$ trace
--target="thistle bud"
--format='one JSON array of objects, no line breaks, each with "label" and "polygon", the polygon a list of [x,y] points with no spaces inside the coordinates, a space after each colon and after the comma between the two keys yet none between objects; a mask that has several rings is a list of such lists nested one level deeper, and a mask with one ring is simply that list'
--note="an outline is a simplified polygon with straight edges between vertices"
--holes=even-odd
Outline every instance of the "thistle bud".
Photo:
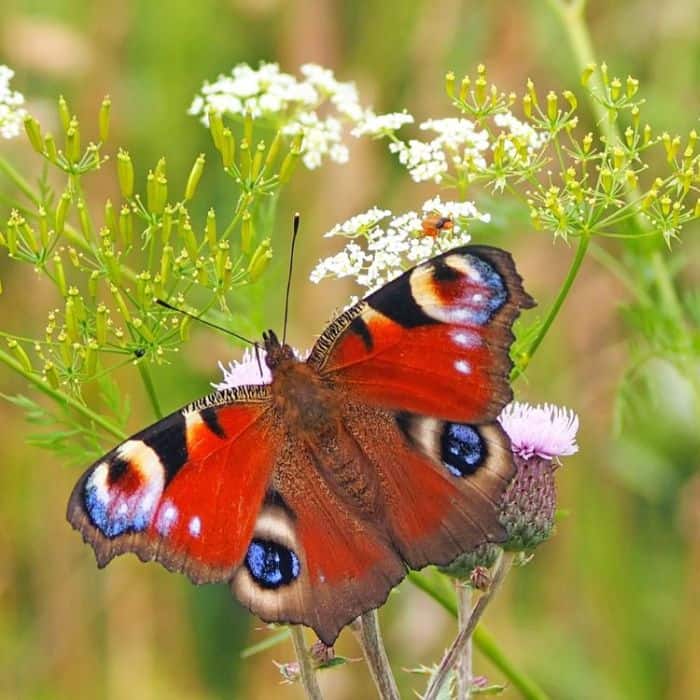
[{"label": "thistle bud", "polygon": [[31,144],[35,151],[41,155],[44,153],[44,142],[42,137],[40,124],[33,116],[27,116],[24,120],[24,125],[26,133]]},{"label": "thistle bud", "polygon": [[121,194],[123,198],[128,199],[132,197],[134,185],[134,170],[132,161],[127,151],[120,149],[117,155],[117,171]]},{"label": "thistle bud", "polygon": [[111,104],[111,100],[109,96],[105,96],[101,104],[98,117],[98,123],[100,140],[103,142],[107,141],[109,134],[110,120]]},{"label": "thistle bud", "polygon": [[483,567],[490,568],[496,562],[500,549],[497,545],[490,543],[479,545],[474,551],[466,552],[460,555],[449,564],[438,568],[441,572],[453,578],[468,582],[474,570],[479,567]]},{"label": "thistle bud", "polygon": [[197,158],[189,174],[185,189],[184,197],[185,201],[191,200],[194,196],[203,172],[205,162],[205,158],[204,154],[200,154]]}]

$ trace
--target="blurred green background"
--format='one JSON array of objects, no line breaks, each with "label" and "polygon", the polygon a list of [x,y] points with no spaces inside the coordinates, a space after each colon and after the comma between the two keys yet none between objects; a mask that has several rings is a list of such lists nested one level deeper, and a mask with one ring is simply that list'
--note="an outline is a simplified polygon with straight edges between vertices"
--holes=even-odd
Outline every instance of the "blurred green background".
[{"label": "blurred green background", "polygon": [[[514,571],[485,621],[514,662],[534,677],[555,698],[700,698],[700,493],[698,424],[686,380],[661,360],[652,368],[646,394],[620,434],[613,431],[617,391],[628,362],[627,326],[620,311],[628,292],[590,257],[559,319],[517,390],[518,398],[567,404],[581,414],[580,452],[559,472],[560,506],[569,514],[529,566]],[[84,122],[93,117],[104,93],[113,100],[112,143],[128,147],[140,172],[165,154],[175,189],[181,189],[196,153],[212,151],[208,135],[185,111],[201,83],[243,61],[276,60],[290,73],[309,60],[333,68],[339,79],[357,81],[362,99],[381,111],[409,110],[418,118],[453,116],[443,90],[443,73],[451,68],[460,76],[482,61],[502,89],[520,89],[531,76],[541,92],[577,87],[578,72],[561,26],[547,1],[388,0],[364,3],[292,0],[172,1],[168,3],[94,0],[4,0],[0,9],[0,59],[18,72],[12,85],[27,96],[31,113],[51,121],[56,96],[63,92]],[[224,586],[192,587],[185,579],[125,556],[98,572],[91,553],[64,520],[65,502],[80,471],[23,442],[30,430],[17,410],[2,402],[0,454],[0,696],[8,698],[299,698],[300,688],[282,685],[273,663],[294,658],[289,642],[252,659],[240,660],[241,649],[265,637],[259,624],[235,603]],[[311,286],[307,275],[316,258],[334,249],[319,236],[335,223],[376,204],[399,211],[416,207],[437,188],[412,184],[379,143],[354,142],[349,163],[298,174],[281,202],[276,244],[283,251],[293,210],[302,212],[303,234],[292,301],[291,340],[304,348],[352,290],[340,282]],[[607,60],[614,74],[638,76],[647,100],[646,117],[658,131],[684,132],[696,126],[700,107],[700,4],[695,0],[596,0],[586,11],[599,58]],[[389,654],[406,698],[424,682],[401,670],[437,660],[454,634],[454,623],[436,604],[405,582],[381,613]],[[528,228],[526,216],[503,211],[487,241],[512,250],[531,292],[546,307],[557,290],[572,254],[568,247]],[[199,329],[178,364],[156,373],[168,411],[208,391],[218,361],[241,355],[226,339]],[[55,299],[26,269],[8,265],[4,255],[0,262],[4,290],[0,303],[3,328],[40,330]],[[363,663],[322,673],[323,691],[336,700],[371,697],[374,691]],[[685,290],[698,286],[698,229],[686,231],[675,255]],[[7,158],[25,170],[37,170],[37,156],[20,140],[0,144]],[[272,325],[277,325],[282,301],[281,280],[270,275],[261,284]],[[226,204],[229,184],[216,168],[207,168],[202,185],[213,203]],[[133,381],[133,430],[153,420],[137,382]],[[97,198],[117,191],[112,169],[97,177]],[[475,670],[497,683],[502,678],[477,652]],[[0,379],[3,394],[27,390],[3,369]],[[361,656],[352,635],[342,634],[338,653]]]}]

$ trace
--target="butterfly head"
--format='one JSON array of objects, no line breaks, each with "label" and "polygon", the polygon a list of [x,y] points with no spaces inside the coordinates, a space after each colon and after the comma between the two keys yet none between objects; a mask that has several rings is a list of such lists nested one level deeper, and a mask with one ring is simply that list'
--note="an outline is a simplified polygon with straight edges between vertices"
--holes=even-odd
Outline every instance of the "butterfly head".
[{"label": "butterfly head", "polygon": [[270,370],[275,370],[285,363],[296,360],[293,349],[287,343],[281,343],[274,331],[270,330],[263,334],[263,341],[266,354],[265,361]]}]

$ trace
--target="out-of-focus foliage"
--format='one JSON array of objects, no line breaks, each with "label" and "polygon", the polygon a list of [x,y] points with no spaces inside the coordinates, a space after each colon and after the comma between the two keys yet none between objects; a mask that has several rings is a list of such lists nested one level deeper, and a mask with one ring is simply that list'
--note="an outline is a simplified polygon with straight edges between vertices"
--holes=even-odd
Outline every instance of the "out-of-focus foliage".
[{"label": "out-of-focus foliage", "polygon": [[[513,658],[556,698],[694,698],[700,685],[700,479],[698,456],[697,286],[700,272],[692,263],[700,251],[697,225],[667,255],[682,309],[679,316],[663,296],[644,297],[645,280],[654,279],[655,269],[640,264],[633,278],[612,272],[641,257],[638,250],[603,241],[590,253],[558,320],[516,389],[520,397],[569,404],[582,416],[581,451],[559,475],[560,505],[570,515],[559,522],[559,535],[538,550],[537,565],[518,569],[488,613],[489,628]],[[202,152],[215,159],[209,136],[186,111],[202,83],[240,62],[277,61],[290,73],[309,60],[333,67],[339,80],[356,80],[363,95],[376,97],[376,112],[408,110],[418,119],[454,115],[441,80],[448,69],[461,76],[483,61],[502,90],[521,90],[530,76],[544,94],[576,84],[580,71],[553,2],[387,1],[382,3],[218,2],[126,3],[7,0],[0,10],[0,61],[16,69],[13,87],[28,97],[27,109],[51,126],[56,94],[63,94],[79,115],[94,115],[106,93],[112,98],[111,142],[127,145],[139,174],[166,155],[172,191],[183,192],[193,160]],[[27,443],[30,432],[17,405],[2,403],[3,439],[0,454],[0,697],[139,698],[299,697],[295,686],[281,687],[273,662],[292,659],[289,643],[241,661],[240,650],[264,637],[222,586],[195,589],[182,579],[128,557],[97,573],[90,554],[62,519],[67,496],[79,473],[68,454],[58,456]],[[598,56],[616,73],[636,75],[643,84],[645,117],[658,132],[686,133],[697,126],[700,8],[693,0],[598,2],[588,2],[587,13]],[[291,340],[304,348],[351,291],[338,282],[333,300],[307,280],[315,260],[336,251],[321,235],[338,222],[375,204],[401,212],[438,193],[434,184],[413,184],[382,145],[363,140],[353,144],[348,165],[326,164],[320,172],[299,172],[277,206],[279,212],[302,212],[302,242],[292,297]],[[405,583],[383,610],[389,654],[405,695],[424,684],[401,669],[437,657],[454,633],[452,620],[421,592]],[[511,249],[534,296],[549,301],[560,286],[573,252],[533,230],[527,209],[477,204],[494,217],[476,238]],[[184,355],[154,371],[154,384],[170,387],[166,412],[206,392],[217,376],[216,361],[240,356],[225,338],[195,328]],[[0,311],[4,328],[41,334],[57,298],[52,287],[2,257]],[[278,255],[250,301],[268,326],[280,326],[285,255]],[[192,217],[204,222],[208,206],[233,213],[236,194],[230,182],[205,167],[198,189],[207,196],[192,203]],[[332,698],[367,697],[374,691],[359,663],[322,672],[321,684]],[[102,389],[131,430],[153,420],[147,397],[130,372],[116,378],[140,401],[124,407],[112,385]],[[0,144],[9,159],[41,176],[38,156],[19,140]],[[96,200],[119,199],[119,186],[109,167],[95,173]],[[25,384],[3,370],[2,393],[27,393]],[[475,671],[499,683],[499,674],[477,654]],[[349,634],[337,646],[343,657],[360,656]],[[291,227],[272,232],[272,245],[284,251]],[[581,118],[595,131],[595,117],[582,106]],[[247,333],[233,312],[226,325]],[[32,404],[20,406],[41,419]],[[630,348],[626,337],[644,339]]]}]

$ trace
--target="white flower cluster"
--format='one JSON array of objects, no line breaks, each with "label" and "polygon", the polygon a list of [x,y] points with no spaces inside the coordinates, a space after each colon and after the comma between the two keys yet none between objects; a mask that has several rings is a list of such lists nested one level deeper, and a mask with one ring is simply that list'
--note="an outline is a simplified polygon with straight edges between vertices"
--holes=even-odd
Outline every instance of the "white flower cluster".
[{"label": "white flower cluster", "polygon": [[414,117],[406,112],[392,113],[377,115],[372,110],[367,110],[351,133],[356,137],[368,136],[377,137],[385,136],[398,130],[403,126],[414,122]]},{"label": "white flower cluster", "polygon": [[[326,233],[326,237],[339,236],[351,239],[339,253],[319,261],[309,276],[312,282],[317,283],[328,277],[338,278],[351,277],[361,286],[370,291],[376,289],[414,265],[453,247],[467,243],[471,239],[466,229],[470,221],[479,220],[487,223],[490,219],[489,214],[480,214],[472,202],[442,202],[439,196],[425,202],[420,213],[412,211],[390,218],[391,211],[373,208],[338,225]],[[428,216],[446,217],[453,225],[436,236],[426,235],[423,226],[423,219]]]},{"label": "white flower cluster", "polygon": [[[337,81],[330,70],[314,64],[306,64],[301,67],[302,80],[281,71],[276,63],[262,63],[257,71],[246,64],[235,65],[230,75],[221,75],[214,83],[206,83],[195,97],[187,113],[200,117],[207,125],[207,113],[210,109],[220,113],[239,117],[249,115],[256,119],[267,119],[290,136],[303,131],[302,160],[308,169],[318,168],[326,157],[341,164],[348,160],[348,149],[343,143],[343,120],[354,124],[361,120],[365,112],[359,103],[355,83]],[[338,114],[320,117],[316,110],[327,101]]]},{"label": "white flower cluster", "polygon": [[474,123],[469,120],[461,118],[446,118],[444,119],[431,119],[420,124],[420,129],[436,132],[437,136],[430,141],[410,140],[406,143],[401,141],[393,141],[389,147],[391,152],[398,153],[399,160],[408,170],[413,180],[417,182],[430,181],[440,183],[452,164],[459,166],[466,164],[473,164],[480,169],[486,167],[486,161],[482,153],[489,149],[488,133],[484,130],[476,130]]},{"label": "white flower cluster", "polygon": [[20,92],[12,90],[9,85],[10,81],[14,75],[14,71],[4,65],[0,65],[0,134],[3,138],[8,139],[14,138],[20,134],[26,113],[22,106],[25,102],[24,97]]}]

